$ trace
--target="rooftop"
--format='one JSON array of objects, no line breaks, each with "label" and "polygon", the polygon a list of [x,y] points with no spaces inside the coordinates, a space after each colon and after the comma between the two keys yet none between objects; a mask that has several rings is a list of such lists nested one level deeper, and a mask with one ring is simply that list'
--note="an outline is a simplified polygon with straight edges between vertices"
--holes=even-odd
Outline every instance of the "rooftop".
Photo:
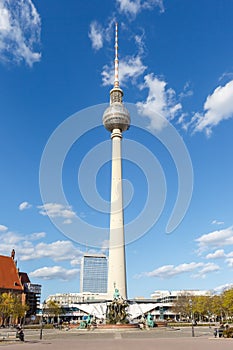
[{"label": "rooftop", "polygon": [[21,283],[16,265],[14,259],[11,257],[4,256],[0,255],[0,289],[13,290],[23,291],[23,287]]}]

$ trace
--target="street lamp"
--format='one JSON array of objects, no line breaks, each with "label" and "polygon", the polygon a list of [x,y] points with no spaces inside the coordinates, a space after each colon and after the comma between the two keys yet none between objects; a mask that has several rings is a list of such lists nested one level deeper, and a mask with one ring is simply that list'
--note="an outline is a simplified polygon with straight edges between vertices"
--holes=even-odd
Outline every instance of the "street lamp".
[{"label": "street lamp", "polygon": [[27,311],[25,311],[24,313],[23,322],[23,326],[22,324],[23,327],[22,328],[24,329],[26,318]]},{"label": "street lamp", "polygon": [[194,337],[195,336],[194,331],[194,327],[193,312],[192,305],[192,301],[190,298],[189,302],[191,310],[191,320],[192,324],[191,322],[192,326],[192,337]]},{"label": "street lamp", "polygon": [[211,328],[211,320],[210,315],[211,317],[211,313],[208,309],[208,318],[209,324],[209,328]]},{"label": "street lamp", "polygon": [[40,340],[42,340],[43,336],[43,316],[44,310],[46,303],[45,299],[44,302],[42,304],[42,308],[41,312],[42,310],[41,317],[41,321],[40,336]]}]

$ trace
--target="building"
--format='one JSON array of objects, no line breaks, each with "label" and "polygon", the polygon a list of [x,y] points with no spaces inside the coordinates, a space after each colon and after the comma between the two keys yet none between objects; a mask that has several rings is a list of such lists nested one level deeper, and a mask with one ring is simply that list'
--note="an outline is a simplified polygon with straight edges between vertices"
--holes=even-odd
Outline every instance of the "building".
[{"label": "building", "polygon": [[[146,299],[142,297],[133,299],[127,301],[129,305],[127,311],[129,315],[129,321],[133,323],[139,321],[143,316],[145,319],[149,312],[154,322],[179,321],[190,321],[190,318],[186,319],[181,319],[181,315],[174,310],[174,306],[178,298],[184,296],[192,297],[203,296],[210,296],[212,295],[211,291],[205,290],[178,290],[174,291],[162,290],[157,290],[152,294],[150,299]],[[105,322],[107,305],[109,301],[106,298],[107,294],[81,293],[64,293],[62,294],[57,294],[51,295],[47,298],[46,303],[50,300],[54,301],[61,307],[62,311],[60,318],[67,321],[74,322],[82,320],[88,315],[89,315]]]},{"label": "building", "polygon": [[27,311],[26,318],[34,319],[36,316],[40,306],[41,290],[41,285],[31,283],[27,273],[23,272],[19,272],[20,279],[24,289],[24,291],[26,298],[26,303],[29,307],[29,310]]},{"label": "building", "polygon": [[16,261],[14,260],[15,254],[14,249],[11,254],[11,256],[4,256],[0,255],[0,293],[13,293],[21,296],[23,300],[24,294],[24,289],[20,279],[19,272],[16,265]]},{"label": "building", "polygon": [[178,290],[174,291],[162,290],[158,290],[151,294],[151,299],[155,301],[156,303],[156,307],[152,310],[151,314],[154,318],[154,320],[163,319],[161,320],[166,320],[170,319],[171,320],[180,321],[180,314],[176,314],[174,310],[174,306],[178,299],[184,297],[190,298],[194,297],[203,296],[210,296],[212,295],[211,291],[205,290]]},{"label": "building", "polygon": [[29,308],[27,312],[26,317],[32,317],[32,316],[36,317],[36,313],[39,306],[41,290],[41,285],[32,284],[26,272],[20,272],[17,266],[17,262],[15,259],[15,252],[13,248],[11,256],[4,256],[0,255],[0,294],[6,293],[10,293],[18,296],[21,301],[23,305],[27,304]]},{"label": "building", "polygon": [[105,301],[106,299],[106,293],[57,293],[52,295],[49,295],[45,302],[51,301],[50,300],[55,302],[60,306],[75,304],[81,303],[83,302],[87,303],[90,302]]},{"label": "building", "polygon": [[121,147],[122,133],[128,129],[130,124],[130,116],[128,111],[123,104],[123,92],[119,85],[118,70],[118,66],[119,62],[118,57],[118,26],[116,23],[115,42],[115,76],[113,89],[110,92],[110,106],[105,111],[103,115],[103,123],[106,129],[111,132],[112,146],[111,188],[111,198],[110,221],[109,250],[108,281],[108,298],[112,300],[116,288],[119,292],[119,293],[123,299],[127,299],[126,273],[125,252],[124,222],[123,209],[122,173],[122,160]]},{"label": "building", "polygon": [[108,273],[107,258],[105,255],[99,254],[84,254],[81,261],[80,280],[80,293],[107,293],[107,285]]},{"label": "building", "polygon": [[162,290],[158,290],[151,294],[151,298],[156,300],[159,302],[166,302],[170,301],[171,302],[175,300],[180,297],[185,296],[211,296],[211,292],[207,290],[178,290],[174,291]]},{"label": "building", "polygon": [[[86,318],[89,314],[103,320],[105,316],[106,306],[106,293],[58,293],[49,296],[46,300],[45,304],[40,306],[40,316],[44,316],[49,321],[46,309],[46,304],[50,301],[56,302],[60,308],[61,312],[59,316],[59,320],[61,320],[72,323],[75,323]],[[58,322],[58,318],[56,321]]]}]

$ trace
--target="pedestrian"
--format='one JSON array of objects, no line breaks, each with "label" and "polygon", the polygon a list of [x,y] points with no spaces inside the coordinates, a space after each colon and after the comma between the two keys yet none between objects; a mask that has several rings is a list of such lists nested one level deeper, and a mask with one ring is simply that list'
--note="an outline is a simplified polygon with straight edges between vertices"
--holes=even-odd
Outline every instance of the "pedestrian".
[{"label": "pedestrian", "polygon": [[219,339],[220,338],[223,336],[224,326],[225,325],[221,324],[218,331],[219,335]]},{"label": "pedestrian", "polygon": [[15,328],[17,329],[16,336],[16,337],[20,339],[20,341],[24,341],[24,333],[22,328],[20,324]]}]

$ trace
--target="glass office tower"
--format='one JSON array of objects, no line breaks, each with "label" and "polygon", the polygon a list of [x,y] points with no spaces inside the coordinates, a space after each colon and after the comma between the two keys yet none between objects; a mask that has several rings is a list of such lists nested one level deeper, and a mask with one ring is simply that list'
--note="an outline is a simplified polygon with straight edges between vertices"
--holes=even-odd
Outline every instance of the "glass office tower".
[{"label": "glass office tower", "polygon": [[105,255],[97,254],[85,254],[82,258],[81,264],[80,279],[80,293],[86,292],[97,293],[107,293],[107,281],[108,273],[107,258]]}]

